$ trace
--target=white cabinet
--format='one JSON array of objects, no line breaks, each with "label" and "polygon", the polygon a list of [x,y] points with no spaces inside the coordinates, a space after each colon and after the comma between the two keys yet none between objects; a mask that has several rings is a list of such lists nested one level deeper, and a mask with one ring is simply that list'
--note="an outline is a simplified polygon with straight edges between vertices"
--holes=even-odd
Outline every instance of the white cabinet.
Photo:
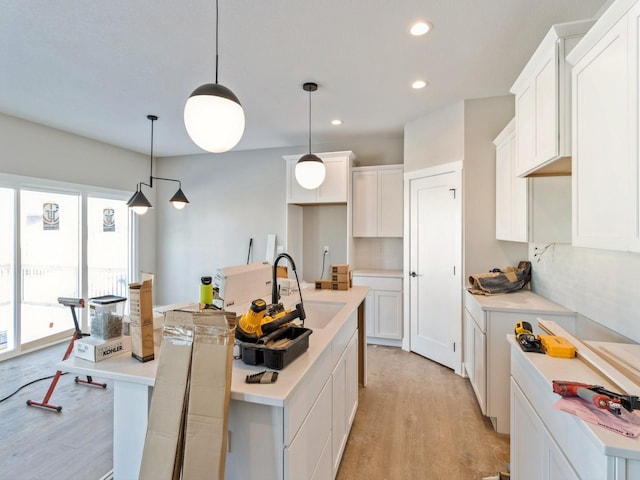
[{"label": "white cabinet", "polygon": [[352,183],[353,237],[403,237],[403,165],[389,165],[387,166],[365,167],[354,168],[352,174]]},{"label": "white cabinet", "polygon": [[325,180],[318,188],[310,190],[301,187],[296,180],[295,175],[295,167],[300,156],[285,156],[286,163],[287,187],[287,203],[292,204],[304,204],[347,203],[349,196],[349,180],[351,171],[351,167],[355,157],[352,152],[346,151],[344,152],[316,153],[316,155],[322,159],[326,169],[326,173]]},{"label": "white cabinet", "polygon": [[513,119],[498,136],[494,141],[496,149],[496,239],[501,240],[524,242],[528,242],[528,180],[518,177],[515,172],[515,156],[516,140],[515,119]]},{"label": "white cabinet", "polygon": [[555,480],[579,480],[579,477],[548,431],[539,417],[516,383],[512,379],[511,384],[511,410],[512,414],[511,441],[511,474],[513,478]]},{"label": "white cabinet", "polygon": [[[332,373],[332,465],[333,479],[336,476],[348,437],[349,432],[357,409],[358,399],[357,395],[358,389],[357,366],[357,332],[354,332],[346,348]],[[293,477],[297,479],[306,477]]]},{"label": "white cabinet", "polygon": [[402,298],[402,272],[394,273],[392,277],[385,275],[376,275],[375,271],[368,273],[364,271],[353,271],[353,286],[368,286],[370,289],[365,300],[365,311],[367,343],[394,346],[400,346],[403,335]]},{"label": "white cabinet", "polygon": [[[615,390],[609,380],[579,358],[568,359],[523,352],[511,334],[508,341],[511,351],[510,359],[511,377],[511,408],[512,416],[510,438],[511,451],[510,462],[512,478],[530,480],[565,479],[632,480],[640,478],[640,446],[636,438],[629,438],[596,425],[584,422],[575,416],[553,407],[560,397],[552,391],[552,380],[569,378],[573,381],[600,385]],[[613,369],[607,372],[617,376]]]},{"label": "white cabinet", "polygon": [[570,166],[571,142],[571,95],[570,68],[565,60],[566,56],[594,22],[590,20],[554,25],[544,38],[509,91],[515,95],[516,115],[516,175],[521,176],[562,172],[566,174]]},{"label": "white cabinet", "polygon": [[575,323],[575,313],[528,290],[524,290],[503,295],[493,296],[474,295],[465,290],[464,301],[465,338],[468,343],[465,348],[465,367],[482,413],[490,418],[495,429],[500,433],[509,433],[509,396],[509,348],[506,338],[506,334],[512,334],[517,321],[527,321],[534,327],[535,333],[542,333],[537,326],[537,319],[542,318],[554,321],[568,330],[573,330]]},{"label": "white cabinet", "polygon": [[638,193],[638,68],[639,49],[638,40],[640,8],[636,2],[617,1],[610,7],[578,45],[568,60],[573,63],[572,86],[574,94],[573,114],[573,244],[577,246],[625,251],[640,251]]}]

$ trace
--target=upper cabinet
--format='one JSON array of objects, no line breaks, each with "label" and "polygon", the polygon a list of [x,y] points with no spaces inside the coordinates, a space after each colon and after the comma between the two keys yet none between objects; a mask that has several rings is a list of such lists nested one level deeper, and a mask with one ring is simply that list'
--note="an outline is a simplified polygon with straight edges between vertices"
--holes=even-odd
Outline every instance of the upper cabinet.
[{"label": "upper cabinet", "polygon": [[496,149],[496,239],[509,241],[528,242],[528,180],[515,176],[515,153],[516,143],[515,120],[514,118],[498,136],[494,141]]},{"label": "upper cabinet", "polygon": [[567,55],[595,22],[591,20],[554,25],[544,38],[509,91],[515,95],[516,115],[516,151],[515,174],[519,176],[554,175],[569,174],[571,170],[571,72],[569,64],[565,60]]},{"label": "upper cabinet", "polygon": [[573,64],[572,77],[573,98],[572,119],[574,128],[573,141],[572,189],[573,193],[573,244],[577,246],[625,251],[640,251],[638,159],[639,127],[638,123],[639,79],[638,72],[640,51],[639,44],[640,3],[636,0],[616,0],[607,10],[569,56],[568,61]]},{"label": "upper cabinet", "polygon": [[352,224],[354,237],[403,237],[403,165],[388,165],[383,166],[354,168],[352,175],[352,199],[353,217]]},{"label": "upper cabinet", "polygon": [[310,190],[301,187],[296,180],[295,175],[295,166],[301,155],[291,156],[285,156],[286,163],[287,185],[287,203],[292,204],[306,204],[347,203],[349,194],[349,181],[351,169],[356,156],[348,150],[343,152],[319,153],[315,154],[322,159],[326,168],[326,176],[324,181],[318,188]]}]

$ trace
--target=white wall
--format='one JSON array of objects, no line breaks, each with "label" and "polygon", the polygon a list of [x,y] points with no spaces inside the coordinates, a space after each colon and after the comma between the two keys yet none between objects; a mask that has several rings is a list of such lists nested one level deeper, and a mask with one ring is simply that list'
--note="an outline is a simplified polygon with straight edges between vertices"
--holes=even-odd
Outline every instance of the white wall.
[{"label": "white wall", "polygon": [[638,295],[638,272],[640,272],[640,255],[636,254],[574,247],[563,244],[551,244],[541,256],[535,256],[545,248],[546,244],[529,244],[529,256],[533,267],[532,281],[533,287],[536,292],[581,314],[635,341],[640,343],[640,295]]},{"label": "white wall", "polygon": [[464,156],[464,102],[459,102],[446,106],[405,124],[404,133],[404,169],[405,173],[442,164],[463,160]]},{"label": "white wall", "polygon": [[[157,214],[158,264],[156,279],[157,303],[174,303],[198,300],[200,276],[215,274],[217,268],[246,263],[249,239],[253,238],[253,261],[265,260],[267,234],[276,233],[278,246],[286,244],[286,176],[284,155],[307,153],[304,147],[244,151],[165,158],[158,161],[158,176],[181,179],[183,191],[192,203],[182,211],[176,211],[165,202],[173,193],[175,186],[165,183],[158,188]],[[355,137],[331,144],[313,145],[313,151],[354,151],[361,165],[402,163],[402,136],[367,136]],[[311,259],[299,259],[294,256],[296,263],[310,262],[314,272],[320,273],[321,264]],[[305,245],[305,252],[319,250],[313,245]],[[344,232],[344,225],[338,225],[336,231]],[[330,243],[334,232],[326,231]],[[336,249],[334,259],[339,258],[341,251]],[[330,227],[324,222],[322,228],[327,231]]]},{"label": "white wall", "polygon": [[516,265],[521,260],[527,260],[527,245],[524,243],[500,241],[495,239],[495,176],[495,147],[492,142],[515,115],[514,96],[504,96],[464,101],[464,156],[463,169],[464,211],[463,215],[464,235],[464,271],[466,276],[489,271],[490,269]]},{"label": "white wall", "polygon": [[[118,190],[134,193],[136,183],[144,180],[148,181],[149,169],[149,160],[148,156],[126,150],[6,115],[0,114],[0,143],[2,150],[0,157],[0,173],[45,179]],[[156,264],[155,235],[155,215],[151,212],[140,219],[138,227],[141,242],[146,246],[139,255],[139,270],[155,272]],[[153,204],[153,195],[148,197]]]},{"label": "white wall", "polygon": [[466,279],[470,274],[485,272],[492,268],[512,265],[527,258],[527,247],[525,243],[505,242],[495,240],[495,150],[493,140],[514,116],[514,101],[512,95],[461,101],[430,113],[405,125],[405,173],[456,161],[463,160],[463,271]]}]

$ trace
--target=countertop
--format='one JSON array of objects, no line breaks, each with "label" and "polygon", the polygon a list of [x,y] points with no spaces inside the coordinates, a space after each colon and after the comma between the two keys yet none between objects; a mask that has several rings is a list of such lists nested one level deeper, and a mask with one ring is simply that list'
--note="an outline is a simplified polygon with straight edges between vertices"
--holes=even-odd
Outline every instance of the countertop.
[{"label": "countertop", "polygon": [[[523,352],[516,341],[514,335],[507,335],[507,339],[511,345],[512,354],[524,357],[527,372],[538,375],[544,379],[547,389],[541,393],[552,401],[548,405],[550,409],[553,402],[561,398],[560,396],[552,393],[552,380],[568,380],[603,386],[613,391],[620,390],[592,368],[576,357],[570,359],[553,357],[534,353]],[[576,429],[576,434],[582,437],[587,436],[599,446],[600,451],[607,455],[640,460],[640,440],[636,438],[629,438],[596,425],[584,421],[567,413],[560,412],[553,415],[568,415]]]},{"label": "countertop", "polygon": [[[276,406],[283,406],[291,396],[303,377],[313,368],[321,353],[327,348],[331,348],[331,342],[351,314],[366,297],[368,287],[354,287],[345,291],[307,289],[302,291],[303,301],[345,303],[333,319],[324,328],[314,328],[309,338],[309,346],[308,350],[279,372],[278,381],[273,384],[245,384],[245,376],[267,369],[263,365],[255,366],[247,365],[238,359],[234,360],[231,387],[231,399]],[[98,362],[93,362],[73,357],[57,364],[61,370],[108,379],[154,386],[159,353],[156,350],[156,360],[142,363],[132,358],[129,352]],[[299,301],[297,292],[281,299],[286,307]],[[238,309],[237,314],[244,313]]]},{"label": "countertop", "polygon": [[470,296],[478,303],[483,310],[493,310],[513,312],[520,312],[524,310],[531,313],[551,313],[555,312],[562,313],[571,313],[573,311],[561,305],[551,301],[529,290],[521,290],[514,292],[496,295],[478,295],[470,293],[465,287],[465,295]]},{"label": "countertop", "polygon": [[357,269],[352,271],[352,275],[355,276],[383,277],[399,278],[403,277],[403,270],[395,270],[373,269]]}]

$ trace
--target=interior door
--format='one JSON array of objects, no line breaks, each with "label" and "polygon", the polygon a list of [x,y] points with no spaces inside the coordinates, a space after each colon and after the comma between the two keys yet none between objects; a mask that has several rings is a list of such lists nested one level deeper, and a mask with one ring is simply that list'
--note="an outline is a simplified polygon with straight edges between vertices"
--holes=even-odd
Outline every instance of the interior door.
[{"label": "interior door", "polygon": [[415,179],[410,181],[410,316],[410,350],[458,371],[460,367],[461,329],[461,189],[461,172],[459,170]]}]

